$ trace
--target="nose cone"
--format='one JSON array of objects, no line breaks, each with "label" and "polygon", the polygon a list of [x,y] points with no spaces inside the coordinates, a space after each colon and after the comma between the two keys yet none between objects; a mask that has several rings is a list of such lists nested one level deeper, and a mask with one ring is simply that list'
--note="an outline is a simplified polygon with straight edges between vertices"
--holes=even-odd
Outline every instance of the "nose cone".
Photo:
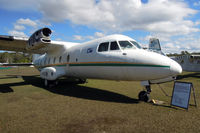
[{"label": "nose cone", "polygon": [[170,67],[171,74],[174,76],[175,76],[182,73],[182,68],[177,62],[172,60]]}]

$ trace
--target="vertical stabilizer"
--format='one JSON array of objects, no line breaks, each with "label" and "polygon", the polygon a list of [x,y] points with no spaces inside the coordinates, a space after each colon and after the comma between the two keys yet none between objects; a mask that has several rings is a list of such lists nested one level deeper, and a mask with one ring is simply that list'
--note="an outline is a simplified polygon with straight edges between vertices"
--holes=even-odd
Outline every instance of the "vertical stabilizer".
[{"label": "vertical stabilizer", "polygon": [[161,48],[160,44],[159,39],[155,38],[150,38],[149,43],[149,50],[153,51],[160,54],[165,55],[162,51]]}]

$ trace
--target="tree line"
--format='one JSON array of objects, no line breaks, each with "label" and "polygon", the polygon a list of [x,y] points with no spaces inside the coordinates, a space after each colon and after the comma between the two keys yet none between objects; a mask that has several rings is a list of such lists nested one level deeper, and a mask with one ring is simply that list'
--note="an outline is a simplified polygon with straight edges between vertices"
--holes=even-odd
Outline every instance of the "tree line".
[{"label": "tree line", "polygon": [[4,52],[0,53],[0,63],[31,63],[32,61],[32,54],[27,54],[19,52],[13,53],[7,52]]}]

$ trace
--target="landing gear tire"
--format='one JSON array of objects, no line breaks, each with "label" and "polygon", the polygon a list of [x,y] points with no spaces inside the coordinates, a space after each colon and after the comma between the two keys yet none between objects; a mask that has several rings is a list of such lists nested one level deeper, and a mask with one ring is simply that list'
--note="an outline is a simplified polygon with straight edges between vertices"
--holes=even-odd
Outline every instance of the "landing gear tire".
[{"label": "landing gear tire", "polygon": [[44,82],[45,87],[48,87],[49,85],[49,81],[45,79]]},{"label": "landing gear tire", "polygon": [[78,84],[83,84],[87,82],[87,80],[85,79],[78,79]]},{"label": "landing gear tire", "polygon": [[148,92],[144,91],[141,91],[138,95],[139,100],[141,101],[148,102],[150,98],[150,94],[149,96]]}]

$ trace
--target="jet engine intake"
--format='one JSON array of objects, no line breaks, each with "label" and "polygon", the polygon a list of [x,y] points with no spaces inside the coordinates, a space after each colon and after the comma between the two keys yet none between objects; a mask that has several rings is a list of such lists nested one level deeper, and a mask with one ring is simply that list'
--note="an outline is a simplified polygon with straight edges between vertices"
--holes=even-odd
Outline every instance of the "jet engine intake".
[{"label": "jet engine intake", "polygon": [[50,36],[52,32],[49,28],[43,28],[36,31],[36,32],[32,34],[28,41],[26,49],[27,48],[29,50],[33,50],[41,48],[45,46],[46,44],[51,42]]}]

